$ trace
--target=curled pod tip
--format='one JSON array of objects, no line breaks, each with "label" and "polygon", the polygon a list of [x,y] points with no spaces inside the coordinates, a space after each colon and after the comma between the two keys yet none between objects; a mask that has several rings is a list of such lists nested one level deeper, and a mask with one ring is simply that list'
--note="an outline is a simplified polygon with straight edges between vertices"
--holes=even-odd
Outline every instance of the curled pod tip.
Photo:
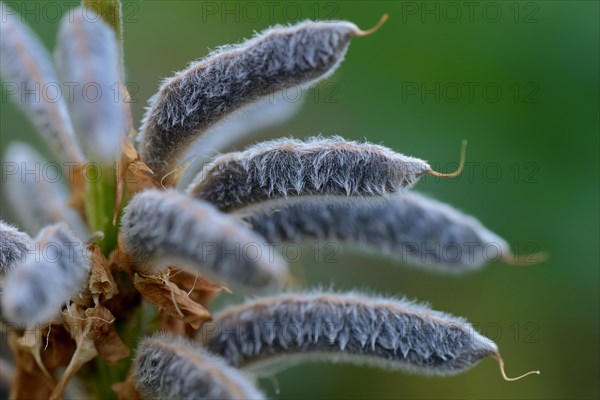
[{"label": "curled pod tip", "polygon": [[507,376],[505,372],[505,366],[504,361],[499,352],[493,355],[493,356],[497,361],[498,362],[500,371],[503,379],[507,381],[516,381],[533,374],[540,375],[541,371],[537,370],[533,370],[525,373],[519,376],[515,377],[512,378]]},{"label": "curled pod tip", "polygon": [[138,193],[126,207],[122,220],[121,237],[124,249],[133,261],[138,272],[149,275],[154,274],[167,267],[177,265],[208,276],[213,279],[223,281],[235,288],[247,291],[266,291],[283,285],[288,277],[287,266],[284,260],[267,245],[264,239],[233,217],[220,212],[209,203],[195,200],[173,190],[164,191],[153,189]]},{"label": "curled pod tip", "polygon": [[505,254],[503,254],[502,261],[507,264],[513,266],[529,266],[538,264],[546,261],[551,257],[546,251],[537,252],[530,254],[524,254],[516,255],[509,251]]},{"label": "curled pod tip", "polygon": [[382,15],[382,16],[375,26],[367,30],[362,30],[358,29],[354,36],[356,36],[360,37],[361,36],[368,36],[373,34],[377,32],[385,23],[389,19],[389,15],[386,13]]},{"label": "curled pod tip", "polygon": [[443,173],[432,170],[425,171],[426,174],[436,177],[447,178],[452,178],[460,175],[464,167],[466,156],[466,148],[468,143],[466,139],[464,139],[461,144],[460,157],[458,168],[454,172],[448,173]]}]

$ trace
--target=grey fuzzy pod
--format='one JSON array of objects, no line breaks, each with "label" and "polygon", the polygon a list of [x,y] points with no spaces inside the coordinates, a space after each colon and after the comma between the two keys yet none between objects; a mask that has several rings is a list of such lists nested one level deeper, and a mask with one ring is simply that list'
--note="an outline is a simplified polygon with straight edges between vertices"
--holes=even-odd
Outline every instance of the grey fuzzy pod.
[{"label": "grey fuzzy pod", "polygon": [[123,101],[125,101],[121,86],[121,70],[119,45],[114,32],[101,18],[91,10],[80,8],[62,18],[55,57],[60,69],[63,81],[77,84],[73,98],[69,105],[74,125],[91,159],[103,163],[111,163],[118,158],[123,137],[127,134]]},{"label": "grey fuzzy pod", "polygon": [[18,265],[6,275],[5,287],[2,296],[2,312],[6,320],[14,324],[32,326],[36,324],[44,324],[49,322],[60,313],[61,307],[84,288],[91,268],[91,260],[85,243],[75,236],[65,224],[56,224],[43,229],[35,239],[35,248],[26,255],[25,262]]},{"label": "grey fuzzy pod", "polygon": [[406,263],[428,267],[445,272],[461,272],[480,267],[488,262],[500,259],[508,259],[511,253],[508,243],[503,239],[486,228],[475,218],[467,215],[446,204],[417,193],[409,192],[381,199],[363,198],[348,200],[338,197],[311,196],[301,202],[289,204],[275,201],[266,202],[240,210],[236,213],[245,219],[254,229],[271,243],[292,242],[325,241],[386,255]]},{"label": "grey fuzzy pod", "polygon": [[314,195],[381,196],[412,187],[423,173],[427,173],[431,168],[428,163],[420,159],[406,156],[379,145],[349,141],[339,137],[326,138],[314,137],[304,141],[286,138],[259,143],[241,152],[229,153],[218,157],[202,171],[186,190],[191,197],[207,200],[226,212],[270,199]]},{"label": "grey fuzzy pod", "polygon": [[15,227],[0,220],[0,277],[2,277],[18,263],[23,261],[26,253],[33,243],[32,239],[28,234],[21,232]]},{"label": "grey fuzzy pod", "polygon": [[227,365],[225,361],[211,354],[190,342],[182,338],[161,334],[157,334],[140,342],[133,365],[133,375],[136,382],[136,387],[145,399],[245,399],[258,400],[266,398],[253,384],[250,380],[239,371]]},{"label": "grey fuzzy pod", "polygon": [[146,274],[152,274],[169,266],[178,265],[230,284],[235,288],[245,291],[266,291],[282,285],[287,277],[287,266],[284,260],[265,244],[265,240],[233,217],[221,213],[209,203],[195,200],[173,190],[163,191],[153,189],[145,191],[135,196],[126,208],[122,220],[121,231],[124,248],[136,265],[137,271]]},{"label": "grey fuzzy pod", "polygon": [[331,74],[342,61],[352,37],[363,33],[351,22],[318,22],[306,21],[292,26],[276,26],[259,33],[253,38],[237,45],[223,47],[201,60],[192,63],[185,69],[163,82],[157,94],[150,99],[149,106],[142,122],[140,152],[141,159],[161,178],[172,170],[185,148],[210,126],[231,112],[247,104],[286,88],[309,85]]},{"label": "grey fuzzy pod", "polygon": [[6,91],[18,106],[23,110],[33,123],[56,157],[63,162],[78,163],[84,163],[85,159],[76,141],[71,120],[68,113],[65,98],[62,94],[63,89],[58,79],[49,54],[35,34],[26,24],[22,22],[21,17],[4,3],[0,3],[0,70]]},{"label": "grey fuzzy pod", "polygon": [[61,179],[69,173],[62,173],[59,164],[45,160],[35,149],[24,143],[16,142],[9,145],[4,154],[4,194],[11,209],[15,214],[20,224],[29,234],[34,235],[45,226],[65,221],[78,235],[84,237],[88,235],[87,227],[77,212],[68,205],[69,194]]},{"label": "grey fuzzy pod", "polygon": [[451,375],[469,369],[484,357],[497,355],[497,348],[495,344],[478,333],[464,320],[409,301],[372,297],[357,293],[342,294],[322,292],[287,294],[252,301],[227,309],[215,316],[214,323],[206,323],[199,339],[204,341],[210,351],[228,360],[232,366],[262,368],[271,364],[298,360],[309,360],[346,361],[359,364],[371,364],[390,369],[399,369],[426,375]]}]

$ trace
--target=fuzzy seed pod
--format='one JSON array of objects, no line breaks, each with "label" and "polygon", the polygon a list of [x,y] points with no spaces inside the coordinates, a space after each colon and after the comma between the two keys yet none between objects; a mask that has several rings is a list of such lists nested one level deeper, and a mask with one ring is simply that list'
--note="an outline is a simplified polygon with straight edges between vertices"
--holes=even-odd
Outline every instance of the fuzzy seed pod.
[{"label": "fuzzy seed pod", "polygon": [[123,247],[136,265],[137,271],[150,275],[169,266],[178,265],[207,275],[216,280],[222,280],[236,288],[252,291],[270,290],[272,286],[281,286],[287,275],[287,267],[284,261],[265,244],[263,239],[233,217],[221,213],[208,203],[192,199],[175,191],[148,190],[135,196],[126,208],[122,220],[122,237]]},{"label": "fuzzy seed pod", "polygon": [[43,45],[29,27],[21,21],[21,17],[6,5],[2,3],[0,7],[0,70],[6,91],[20,108],[24,111],[34,124],[57,158],[63,162],[78,163],[84,163],[85,159],[76,141],[71,120],[68,113],[65,98],[62,94],[62,88],[56,74],[50,57]]},{"label": "fuzzy seed pod", "polygon": [[121,86],[120,50],[113,29],[104,22],[102,18],[89,9],[84,11],[80,8],[63,18],[59,33],[56,60],[60,67],[62,77],[65,82],[74,82],[78,85],[70,106],[71,113],[76,130],[79,134],[91,158],[95,161],[110,163],[117,159],[123,136],[127,134]]},{"label": "fuzzy seed pod", "polygon": [[265,395],[258,390],[249,379],[239,371],[229,366],[222,360],[184,339],[162,334],[157,334],[140,342],[133,366],[133,372],[137,388],[145,399],[168,399],[172,400],[187,399],[248,399],[257,400],[264,399]]},{"label": "fuzzy seed pod", "polygon": [[215,317],[215,325],[207,339],[207,346],[209,350],[223,357],[236,367],[261,366],[293,357],[323,358],[361,363],[375,363],[388,368],[402,369],[427,375],[449,375],[461,372],[475,365],[480,359],[497,353],[497,345],[476,332],[466,321],[405,300],[394,300],[370,297],[356,293],[339,294],[317,292],[313,293],[287,294],[253,301],[227,309]]},{"label": "fuzzy seed pod", "polygon": [[191,159],[190,164],[182,178],[178,183],[178,187],[182,189],[189,185],[196,175],[217,155],[225,152],[238,145],[243,141],[249,141],[250,137],[263,134],[265,130],[282,123],[293,117],[301,109],[302,99],[292,100],[285,98],[282,94],[278,94],[244,107],[235,113],[216,124],[203,134],[199,140],[186,153],[185,159]]},{"label": "fuzzy seed pod", "polygon": [[333,242],[368,251],[385,254],[403,262],[429,267],[446,272],[461,272],[479,267],[490,261],[511,258],[511,252],[507,242],[486,228],[475,218],[464,214],[450,206],[420,194],[407,192],[399,195],[381,199],[367,198],[351,199],[336,197],[313,196],[294,204],[286,204],[280,201],[265,202],[240,210],[237,214],[244,217],[247,222],[270,243],[299,242],[313,240]]},{"label": "fuzzy seed pod", "polygon": [[60,179],[69,173],[62,173],[58,163],[50,163],[46,160],[35,150],[27,144],[17,142],[9,145],[4,156],[4,166],[6,182],[4,188],[5,194],[11,209],[15,214],[21,225],[26,231],[33,235],[45,226],[65,221],[79,236],[87,236],[87,229],[79,214],[68,205],[68,191]]},{"label": "fuzzy seed pod", "polygon": [[16,228],[0,220],[0,277],[2,277],[18,263],[23,261],[26,253],[33,243],[31,237],[25,233],[21,232]]},{"label": "fuzzy seed pod", "polygon": [[285,138],[259,143],[241,152],[228,153],[218,157],[202,171],[187,189],[187,193],[195,198],[206,200],[218,206],[221,210],[228,211],[267,200],[292,196],[323,195],[367,196],[382,196],[412,187],[422,174],[436,174],[427,162],[397,153],[383,146],[367,143],[358,143],[338,137],[327,138],[315,137],[303,141]]},{"label": "fuzzy seed pod", "polygon": [[65,224],[56,224],[43,229],[35,239],[35,251],[27,253],[25,262],[18,265],[7,274],[4,291],[2,298],[2,308],[3,316],[11,323],[30,326],[49,322],[59,314],[62,306],[83,289],[91,269],[91,260],[85,244],[73,234]]},{"label": "fuzzy seed pod", "polygon": [[452,316],[409,301],[372,297],[357,293],[342,294],[315,292],[311,293],[288,294],[256,300],[227,309],[215,318],[214,325],[205,325],[201,337],[210,351],[225,358],[232,365],[238,367],[263,367],[268,364],[302,358],[353,362],[359,364],[374,364],[385,368],[405,370],[426,375],[452,375],[471,368],[486,356],[496,357],[499,361],[503,372],[503,365],[495,344],[475,331],[473,327],[463,319]]},{"label": "fuzzy seed pod", "polygon": [[141,158],[155,173],[159,179],[168,174],[178,162],[178,158],[188,145],[213,124],[231,112],[263,97],[287,88],[310,85],[330,75],[342,61],[352,37],[368,34],[349,22],[318,22],[306,21],[293,26],[275,26],[238,45],[223,47],[201,60],[192,63],[189,67],[163,82],[157,94],[150,100],[148,109],[142,123]]}]

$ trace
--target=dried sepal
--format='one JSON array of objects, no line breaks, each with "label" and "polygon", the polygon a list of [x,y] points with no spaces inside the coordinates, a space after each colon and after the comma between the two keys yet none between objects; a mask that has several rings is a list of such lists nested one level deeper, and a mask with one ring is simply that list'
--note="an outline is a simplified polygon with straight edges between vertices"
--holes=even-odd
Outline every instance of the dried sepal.
[{"label": "dried sepal", "polygon": [[191,299],[200,304],[207,307],[214,298],[222,291],[228,289],[222,284],[213,282],[197,273],[193,273],[179,269],[172,272],[169,276],[169,281],[175,284],[187,293]]},{"label": "dried sepal", "polygon": [[75,164],[83,164],[85,159],[76,141],[72,124],[67,109],[65,97],[61,95],[62,88],[59,83],[49,54],[37,37],[26,24],[21,21],[21,17],[3,2],[0,6],[0,70],[6,86],[6,91],[15,102],[29,117],[58,160],[62,162]]},{"label": "dried sepal", "polygon": [[59,324],[54,324],[42,328],[38,327],[24,331],[11,332],[8,338],[8,342],[15,360],[15,375],[11,385],[11,399],[35,399],[48,398],[56,384],[55,375],[58,370],[67,366],[75,349],[75,344],[63,326]]},{"label": "dried sepal", "polygon": [[141,342],[138,348],[134,364],[133,374],[135,378],[137,388],[145,399],[170,399],[174,400],[193,398],[218,399],[265,399],[264,394],[259,391],[248,378],[239,371],[230,367],[221,359],[208,353],[192,343],[180,338],[162,334],[157,334]]},{"label": "dried sepal", "polygon": [[316,22],[306,21],[292,26],[276,26],[259,33],[253,38],[237,45],[223,47],[201,60],[191,63],[189,67],[163,82],[157,94],[150,100],[148,109],[142,123],[141,158],[156,173],[159,181],[169,173],[178,162],[178,158],[201,133],[230,113],[265,96],[271,95],[283,89],[310,85],[330,75],[342,61],[352,37],[365,34],[355,24],[343,21]]},{"label": "dried sepal", "polygon": [[403,155],[379,145],[349,141],[339,137],[326,138],[314,137],[304,141],[286,138],[259,143],[243,151],[225,154],[218,157],[202,171],[187,189],[187,193],[192,197],[209,201],[224,211],[228,211],[270,199],[316,195],[375,196],[382,196],[412,187],[419,179],[421,175],[429,173],[433,170],[428,163],[420,159]]},{"label": "dried sepal", "polygon": [[96,303],[102,302],[110,299],[118,293],[118,288],[110,269],[110,264],[102,252],[101,248],[96,244],[91,244],[88,248],[92,263],[92,267],[88,284],[88,288]]},{"label": "dried sepal", "polygon": [[139,160],[138,154],[128,137],[124,137],[122,142],[120,159],[116,176],[117,186],[114,211],[113,216],[113,223],[115,225],[121,208],[124,194],[126,189],[129,196],[133,196],[139,192],[149,188],[160,188],[160,182],[155,181],[153,177],[154,173],[144,163]]},{"label": "dried sepal", "polygon": [[180,266],[207,276],[214,281],[222,281],[242,290],[253,291],[264,291],[283,284],[287,276],[287,265],[273,250],[264,244],[264,240],[233,217],[221,213],[208,203],[192,199],[175,191],[147,190],[135,196],[126,208],[122,220],[121,236],[122,246],[130,260],[134,261],[136,270],[145,275],[152,275],[161,270],[171,266]]},{"label": "dried sepal", "polygon": [[44,228],[35,239],[36,245],[35,251],[27,254],[25,262],[19,265],[6,276],[5,287],[2,296],[2,306],[3,316],[11,323],[30,326],[36,324],[45,324],[58,315],[63,305],[85,288],[91,267],[91,261],[86,247],[70,230],[66,225],[61,223]]},{"label": "dried sepal", "polygon": [[[4,153],[5,181],[3,188],[9,206],[14,212],[21,226],[33,236],[46,225],[65,222],[79,235],[87,236],[87,228],[78,212],[71,208],[69,204],[69,195],[66,188],[59,179],[61,175],[59,164],[49,162],[45,159],[32,147],[24,143],[16,142],[9,145]],[[75,168],[72,176],[77,176]]]},{"label": "dried sepal", "polygon": [[75,350],[76,345],[65,327],[59,323],[52,323],[40,330],[40,335],[37,340],[42,343],[41,354],[41,359],[44,365],[48,370],[54,376],[59,369],[67,366],[70,361],[71,357]]},{"label": "dried sepal", "polygon": [[33,245],[33,241],[29,235],[20,231],[15,227],[0,220],[0,279],[18,263],[24,260],[24,256],[28,250]]},{"label": "dried sepal", "polygon": [[42,330],[38,325],[37,327],[25,331],[24,334],[19,336],[12,346],[29,354],[35,363],[35,367],[31,365],[25,368],[31,371],[37,369],[41,372],[48,387],[53,387],[56,383],[54,376],[46,366],[42,357],[42,349],[44,346],[44,342],[42,338]]},{"label": "dried sepal", "polygon": [[475,218],[467,215],[448,205],[417,193],[411,192],[385,198],[363,198],[348,200],[343,197],[333,197],[315,196],[306,198],[301,202],[289,204],[280,201],[266,202],[240,210],[237,214],[241,216],[270,243],[323,241],[378,254],[383,254],[405,263],[428,267],[445,272],[462,272],[480,267],[488,262],[512,258],[508,242],[486,228]]},{"label": "dried sepal", "polygon": [[88,336],[94,343],[99,355],[110,365],[114,364],[118,361],[129,356],[130,352],[128,348],[117,334],[114,323],[115,319],[111,312],[106,307],[100,306],[86,309],[84,313],[86,320],[91,326]]},{"label": "dried sepal", "polygon": [[[22,338],[17,337],[17,335],[10,335],[8,338],[8,343],[15,361],[16,372],[14,378],[11,383],[11,388],[9,398],[10,400],[27,399],[37,399],[48,398],[56,383],[54,379],[49,379],[33,356],[29,348],[22,345]],[[39,337],[40,342],[42,337]]]},{"label": "dried sepal", "polygon": [[78,83],[82,88],[73,92],[73,99],[69,104],[71,113],[76,131],[80,136],[89,156],[92,160],[112,165],[118,158],[123,136],[128,134],[124,112],[121,84],[121,67],[119,46],[114,31],[99,16],[89,9],[85,11],[80,7],[62,19],[57,42],[56,57],[64,81]]},{"label": "dried sepal", "polygon": [[[60,399],[65,388],[70,379],[81,369],[81,367],[98,356],[98,352],[93,340],[90,336],[93,326],[90,322],[85,313],[85,309],[77,305],[72,305],[62,315],[64,326],[76,343],[76,349],[67,367],[64,371],[58,383],[54,388],[50,397],[51,400]],[[111,323],[115,321],[106,321],[106,323]]]},{"label": "dried sepal", "polygon": [[198,329],[202,323],[211,319],[211,314],[206,308],[192,300],[187,293],[168,280],[168,274],[151,276],[142,276],[135,273],[133,281],[135,287],[146,300],[157,307],[160,312],[181,320],[191,325],[194,329]]},{"label": "dried sepal", "polygon": [[104,255],[100,246],[95,243],[91,243],[87,245],[87,249],[91,264],[91,270],[86,285],[78,295],[71,298],[72,302],[85,308],[94,307],[111,299],[118,294],[118,287],[111,270],[111,265]]},{"label": "dried sepal", "polygon": [[61,398],[63,392],[70,379],[88,362],[99,356],[106,360],[110,365],[130,355],[130,351],[117,335],[114,326],[115,318],[107,308],[100,306],[93,308],[86,308],[71,304],[62,314],[63,324],[75,342],[76,348],[67,367],[49,398],[54,399]]}]

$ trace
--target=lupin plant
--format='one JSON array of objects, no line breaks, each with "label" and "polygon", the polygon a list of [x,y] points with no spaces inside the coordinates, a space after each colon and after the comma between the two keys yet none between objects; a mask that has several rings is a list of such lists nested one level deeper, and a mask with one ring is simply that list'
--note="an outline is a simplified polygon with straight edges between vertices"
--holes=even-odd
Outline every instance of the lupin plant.
[{"label": "lupin plant", "polygon": [[[378,145],[348,141],[340,137],[274,140],[257,144],[239,152],[229,152],[236,139],[295,113],[297,103],[271,103],[283,89],[310,86],[332,74],[342,61],[352,38],[374,33],[388,17],[366,32],[350,22],[324,21],[273,27],[240,44],[221,48],[165,80],[150,101],[138,133],[132,121],[125,88],[119,1],[86,1],[61,21],[54,61],[16,12],[2,3],[0,51],[3,81],[16,84],[10,94],[32,121],[64,170],[65,184],[32,179],[16,170],[48,163],[26,143],[12,143],[3,160],[17,167],[4,192],[27,233],[1,222],[2,321],[12,352],[12,361],[3,360],[2,378],[8,380],[12,399],[78,397],[264,399],[249,371],[292,357],[369,364],[427,375],[452,375],[470,368],[487,355],[497,359],[504,379],[504,365],[497,347],[464,320],[407,300],[313,289],[291,291],[287,262],[269,246],[281,241],[333,240],[441,272],[458,273],[486,264],[480,248],[494,244],[507,262],[517,262],[504,241],[472,217],[422,195],[407,192],[422,175],[455,176],[434,171],[427,162]],[[105,95],[93,102],[81,97],[53,100],[39,89],[60,81],[94,86],[106,94],[116,87],[121,101]],[[210,303],[223,290],[263,296],[211,314]],[[420,254],[435,244],[456,245],[461,257]],[[246,110],[257,122],[248,123],[238,110]],[[208,165],[189,161],[202,158]],[[277,107],[277,113],[262,112]]]}]

